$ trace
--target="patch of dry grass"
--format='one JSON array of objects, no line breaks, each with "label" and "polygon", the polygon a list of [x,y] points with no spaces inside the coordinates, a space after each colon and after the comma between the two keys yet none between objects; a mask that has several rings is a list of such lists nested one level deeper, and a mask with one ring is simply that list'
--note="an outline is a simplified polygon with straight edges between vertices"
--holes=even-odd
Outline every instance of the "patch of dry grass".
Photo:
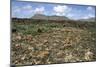
[{"label": "patch of dry grass", "polygon": [[[52,23],[42,23],[42,26],[41,24],[37,24],[25,25],[25,28],[23,25],[15,24],[16,26],[17,32],[13,33],[12,32],[12,37],[11,52],[12,50],[11,54],[12,64],[20,65],[33,64],[47,64],[58,63],[69,62],[73,62],[90,61],[95,61],[96,56],[95,55],[96,44],[95,43],[96,39],[95,34],[95,27],[91,28],[92,27],[85,29],[74,27],[63,27],[63,25],[58,23],[55,23],[55,26],[53,26],[52,27]],[[43,32],[38,32],[38,28],[42,31]],[[54,22],[53,24],[54,25]]]}]

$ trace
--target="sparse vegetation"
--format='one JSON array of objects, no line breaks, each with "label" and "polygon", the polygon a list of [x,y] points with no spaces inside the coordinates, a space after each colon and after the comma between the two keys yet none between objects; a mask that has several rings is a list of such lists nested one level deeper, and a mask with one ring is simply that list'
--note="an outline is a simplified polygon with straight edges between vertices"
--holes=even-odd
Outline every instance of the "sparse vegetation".
[{"label": "sparse vegetation", "polygon": [[[28,22],[12,22],[12,38],[11,51],[12,64],[20,65],[39,64],[51,64],[56,63],[73,62],[91,61],[95,61],[96,59],[96,26],[95,28],[96,22],[90,22],[72,21],[67,21],[61,22],[45,21],[38,22],[34,21],[31,21],[28,25]],[[16,32],[13,31],[16,30]]]}]

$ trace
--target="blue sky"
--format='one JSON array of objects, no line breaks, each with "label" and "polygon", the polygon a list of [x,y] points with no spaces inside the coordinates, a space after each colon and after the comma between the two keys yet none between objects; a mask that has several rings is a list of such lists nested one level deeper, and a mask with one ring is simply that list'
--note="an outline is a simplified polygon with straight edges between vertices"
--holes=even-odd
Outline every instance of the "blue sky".
[{"label": "blue sky", "polygon": [[89,6],[78,5],[66,4],[67,5],[63,4],[57,4],[43,3],[28,2],[16,1],[17,0],[12,0],[11,4],[12,6],[12,10],[11,8],[12,13],[12,17],[25,18],[29,18],[33,16],[35,15],[33,14],[43,14],[49,16],[55,15],[60,16],[65,16],[72,19],[87,19],[91,17],[95,17],[95,8],[96,10],[95,6],[91,6],[87,5]]}]

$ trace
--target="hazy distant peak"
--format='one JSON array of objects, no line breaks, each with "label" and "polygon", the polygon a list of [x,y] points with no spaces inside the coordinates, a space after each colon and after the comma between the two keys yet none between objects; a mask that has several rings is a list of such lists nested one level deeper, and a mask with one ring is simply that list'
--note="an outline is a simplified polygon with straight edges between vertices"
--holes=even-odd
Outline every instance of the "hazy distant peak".
[{"label": "hazy distant peak", "polygon": [[84,19],[80,19],[80,21],[86,21],[95,22],[96,20],[96,18],[95,17],[91,17],[91,18]]},{"label": "hazy distant peak", "polygon": [[34,14],[34,16],[46,16],[43,14]]},{"label": "hazy distant peak", "polygon": [[51,20],[68,20],[68,17],[62,16],[52,15],[54,16],[48,16],[41,14],[34,14],[36,15],[32,16],[32,19],[38,19]]}]

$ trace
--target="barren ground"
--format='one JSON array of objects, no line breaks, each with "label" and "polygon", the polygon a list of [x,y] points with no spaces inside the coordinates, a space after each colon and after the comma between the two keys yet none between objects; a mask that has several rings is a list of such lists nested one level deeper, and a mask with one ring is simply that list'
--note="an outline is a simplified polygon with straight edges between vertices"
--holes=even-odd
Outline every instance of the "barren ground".
[{"label": "barren ground", "polygon": [[95,34],[96,36],[95,27],[82,28],[70,26],[65,25],[58,23],[40,23],[24,24],[20,24],[14,23],[12,28],[16,28],[17,30],[16,32],[12,32],[12,36],[11,53],[11,59],[12,64],[20,65],[41,64],[50,64],[59,63],[74,62],[91,61],[95,61],[96,57],[95,55],[96,43],[96,39]]}]

